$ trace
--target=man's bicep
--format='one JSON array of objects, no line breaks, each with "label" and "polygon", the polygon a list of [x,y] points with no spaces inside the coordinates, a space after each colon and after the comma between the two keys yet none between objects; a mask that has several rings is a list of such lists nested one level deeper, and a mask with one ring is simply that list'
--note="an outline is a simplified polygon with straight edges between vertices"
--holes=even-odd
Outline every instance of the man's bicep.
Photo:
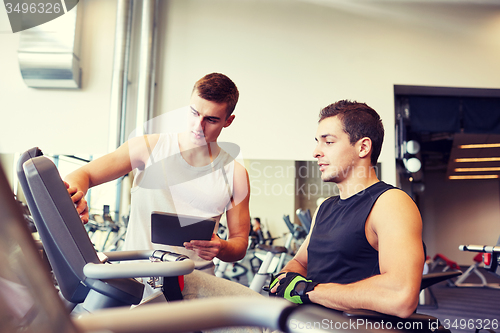
[{"label": "man's bicep", "polygon": [[127,174],[134,169],[138,167],[143,168],[149,157],[149,153],[157,142],[158,136],[151,135],[133,138],[123,144],[114,151],[92,161],[80,169],[81,175],[85,175],[88,180],[88,185],[91,187],[116,179]]},{"label": "man's bicep", "polygon": [[116,179],[128,173],[132,170],[129,155],[125,144],[113,152],[103,156],[87,164],[84,170],[87,174],[89,178],[89,183],[90,187],[96,186],[103,183]]},{"label": "man's bicep", "polygon": [[375,220],[374,227],[378,240],[379,262],[381,274],[388,273],[397,275],[404,279],[407,278],[414,282],[421,277],[423,268],[424,258],[422,240],[422,226],[420,214],[414,202],[404,193],[400,191],[396,191],[391,193],[387,192],[387,197],[382,196],[379,200],[382,199],[380,203],[377,201],[373,211]]},{"label": "man's bicep", "polygon": [[229,208],[230,210],[233,206],[237,206],[241,203],[248,206],[249,199],[250,195],[250,187],[249,178],[248,174],[246,170],[241,164],[234,160],[233,183],[233,191],[232,195],[233,195]]},{"label": "man's bicep", "polygon": [[233,196],[227,208],[228,208],[226,215],[227,217],[228,228],[230,229],[230,238],[237,237],[248,237],[250,229],[249,197],[249,186],[248,175],[245,168],[235,161],[233,183]]},{"label": "man's bicep", "polygon": [[296,254],[295,253],[294,259],[299,263],[306,269],[307,269],[308,257],[308,253],[307,249],[309,244],[309,237],[306,238],[306,239],[301,245],[299,249]]},{"label": "man's bicep", "polygon": [[237,237],[249,238],[248,237],[250,230],[250,217],[248,208],[248,204],[240,203],[241,204],[232,208],[226,212],[227,222],[228,227],[229,231],[229,239]]},{"label": "man's bicep", "polygon": [[85,193],[86,193],[89,188],[102,184],[115,179],[129,172],[130,164],[127,157],[124,161],[120,157],[120,148],[113,152],[100,157],[88,163],[69,174],[65,177],[65,181],[69,183],[71,187],[74,186]]},{"label": "man's bicep", "polygon": [[147,135],[136,137],[130,139],[116,151],[121,153],[120,154],[122,158],[128,158],[130,164],[131,170],[138,168],[139,169],[143,169],[146,165],[148,161],[151,157],[153,151],[159,139],[159,134],[154,134],[152,135]]}]

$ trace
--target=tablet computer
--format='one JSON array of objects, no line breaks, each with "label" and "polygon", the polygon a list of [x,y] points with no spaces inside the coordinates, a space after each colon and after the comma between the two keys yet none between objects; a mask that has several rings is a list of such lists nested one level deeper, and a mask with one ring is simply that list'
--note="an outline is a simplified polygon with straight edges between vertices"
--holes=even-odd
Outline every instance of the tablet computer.
[{"label": "tablet computer", "polygon": [[162,212],[153,212],[151,215],[151,238],[153,243],[175,246],[183,246],[183,242],[189,242],[192,240],[210,240],[215,229],[216,221],[214,218],[203,218],[186,215],[181,215]]}]

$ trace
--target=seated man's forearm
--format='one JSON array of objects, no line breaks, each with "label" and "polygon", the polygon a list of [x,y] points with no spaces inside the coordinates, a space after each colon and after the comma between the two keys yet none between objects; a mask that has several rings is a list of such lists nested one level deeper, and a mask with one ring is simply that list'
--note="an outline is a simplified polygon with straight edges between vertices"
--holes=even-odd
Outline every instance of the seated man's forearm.
[{"label": "seated man's forearm", "polygon": [[412,283],[397,283],[388,279],[382,275],[377,275],[367,279],[353,283],[344,285],[333,283],[318,284],[313,291],[308,293],[310,300],[315,303],[322,305],[326,307],[342,311],[346,311],[356,309],[366,309],[375,311],[404,318],[412,314],[418,305],[419,288]]},{"label": "seated man's forearm", "polygon": [[295,272],[305,277],[307,276],[307,270],[299,261],[294,258],[288,262],[282,270],[282,272]]}]

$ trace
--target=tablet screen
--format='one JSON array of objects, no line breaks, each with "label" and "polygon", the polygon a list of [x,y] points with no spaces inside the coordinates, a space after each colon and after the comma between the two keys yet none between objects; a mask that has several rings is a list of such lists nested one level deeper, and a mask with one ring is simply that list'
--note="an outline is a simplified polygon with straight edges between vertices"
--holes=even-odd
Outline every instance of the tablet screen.
[{"label": "tablet screen", "polygon": [[183,242],[188,242],[192,240],[210,240],[214,231],[216,222],[215,218],[202,218],[193,216],[172,214],[171,213],[157,212],[153,212],[151,215],[151,238],[153,243],[175,246],[183,246]]}]

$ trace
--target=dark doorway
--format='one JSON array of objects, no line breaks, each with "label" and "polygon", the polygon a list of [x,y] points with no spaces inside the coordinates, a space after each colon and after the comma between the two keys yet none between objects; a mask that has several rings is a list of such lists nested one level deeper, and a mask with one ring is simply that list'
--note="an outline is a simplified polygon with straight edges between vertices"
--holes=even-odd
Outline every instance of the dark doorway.
[{"label": "dark doorway", "polygon": [[424,241],[428,244],[429,254],[447,252],[450,257],[470,263],[458,249],[459,244],[483,242],[494,244],[500,233],[500,197],[499,193],[500,161],[500,89],[456,88],[443,87],[403,86],[397,85],[394,90],[395,96],[396,161],[398,176],[398,186],[407,192],[414,199],[422,214],[424,226]]}]

